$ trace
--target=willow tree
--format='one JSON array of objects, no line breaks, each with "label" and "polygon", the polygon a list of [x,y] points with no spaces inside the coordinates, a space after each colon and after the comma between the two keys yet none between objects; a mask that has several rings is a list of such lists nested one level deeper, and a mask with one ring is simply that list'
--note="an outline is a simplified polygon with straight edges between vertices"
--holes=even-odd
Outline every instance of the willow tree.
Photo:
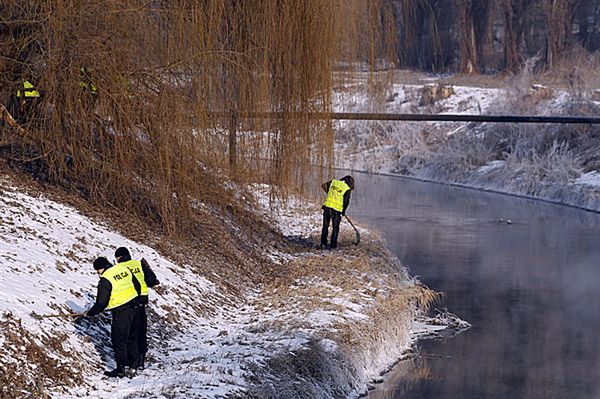
[{"label": "willow tree", "polygon": [[[180,231],[196,200],[213,202],[220,205],[231,201],[217,183],[228,178],[226,147],[222,121],[211,116],[210,111],[278,111],[283,117],[268,123],[242,121],[239,153],[243,180],[265,169],[264,178],[281,188],[302,184],[310,163],[332,164],[333,135],[329,126],[295,113],[330,112],[335,67],[342,61],[351,68],[357,60],[373,60],[383,53],[377,44],[386,33],[386,19],[372,10],[382,7],[380,1],[348,0],[171,0],[118,0],[4,0],[0,12],[0,101],[6,104],[12,101],[19,82],[30,80],[42,94],[36,105],[29,109],[20,129],[1,128],[2,156],[18,160],[46,180],[161,224],[168,232]],[[90,84],[98,89],[92,94]]]}]

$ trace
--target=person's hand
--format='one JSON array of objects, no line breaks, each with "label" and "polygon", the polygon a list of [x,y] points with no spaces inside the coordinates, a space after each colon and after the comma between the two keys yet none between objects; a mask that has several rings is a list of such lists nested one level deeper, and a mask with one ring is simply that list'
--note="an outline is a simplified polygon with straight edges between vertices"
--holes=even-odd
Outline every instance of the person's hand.
[{"label": "person's hand", "polygon": [[83,313],[79,315],[74,317],[74,321],[75,323],[79,323],[83,322],[87,320],[89,320],[89,316],[87,316],[87,313]]}]

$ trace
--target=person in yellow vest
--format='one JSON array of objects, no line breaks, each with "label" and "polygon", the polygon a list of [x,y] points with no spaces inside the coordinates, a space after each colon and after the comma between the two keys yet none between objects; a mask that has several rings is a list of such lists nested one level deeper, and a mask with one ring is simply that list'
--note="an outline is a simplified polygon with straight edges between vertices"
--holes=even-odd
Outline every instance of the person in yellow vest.
[{"label": "person in yellow vest", "polygon": [[98,89],[93,80],[91,76],[94,72],[94,68],[84,66],[80,68],[80,78],[79,85],[82,89],[91,93],[93,98],[96,98],[98,94]]},{"label": "person in yellow vest", "polygon": [[36,102],[41,96],[40,92],[35,87],[28,79],[19,84],[19,88],[16,90],[14,100],[9,105],[9,111],[13,117],[19,124],[23,124],[27,122],[27,118],[30,112],[34,107]]},{"label": "person in yellow vest", "polygon": [[124,247],[119,247],[115,252],[115,258],[119,265],[124,265],[132,270],[137,279],[140,283],[141,287],[141,291],[139,299],[139,316],[137,330],[137,337],[139,356],[135,366],[137,369],[142,370],[145,368],[146,355],[148,350],[147,337],[147,319],[146,306],[148,303],[148,287],[153,288],[160,284],[155,274],[145,259],[139,260],[132,260],[129,250]]},{"label": "person in yellow vest", "polygon": [[95,316],[106,309],[111,311],[112,315],[111,332],[111,338],[116,364],[116,368],[110,371],[105,371],[105,375],[112,377],[132,376],[135,372],[134,368],[139,356],[137,339],[138,315],[138,297],[141,291],[141,286],[130,269],[125,264],[117,264],[113,266],[105,257],[99,257],[94,261],[93,265],[100,277],[97,296],[95,304],[86,312],[86,316]]},{"label": "person in yellow vest", "polygon": [[[338,180],[334,179],[322,184],[322,188],[328,194],[322,207],[323,211],[323,223],[320,247],[333,249],[337,248],[337,242],[341,218],[345,213],[350,201],[351,192],[354,188],[354,180],[352,176],[348,175]],[[328,247],[328,233],[330,222],[332,223],[332,228],[331,239]]]}]

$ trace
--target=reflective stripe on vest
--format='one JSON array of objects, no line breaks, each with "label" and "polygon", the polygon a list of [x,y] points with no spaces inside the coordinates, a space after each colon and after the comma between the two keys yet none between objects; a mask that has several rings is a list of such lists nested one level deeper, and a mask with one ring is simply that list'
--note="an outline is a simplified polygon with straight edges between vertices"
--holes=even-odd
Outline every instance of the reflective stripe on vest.
[{"label": "reflective stripe on vest", "polygon": [[350,188],[346,183],[340,180],[333,179],[330,184],[330,185],[324,205],[337,211],[342,212],[344,203],[344,195]]},{"label": "reflective stripe on vest", "polygon": [[131,270],[137,279],[140,284],[141,288],[141,295],[148,296],[148,288],[145,279],[144,273],[141,265],[141,261],[137,260],[131,260],[117,264],[120,265],[124,265]]},{"label": "reflective stripe on vest", "polygon": [[138,295],[134,285],[133,284],[133,274],[127,267],[122,264],[116,264],[103,272],[101,276],[107,279],[111,284],[112,288],[109,303],[106,309],[110,310],[125,304],[136,298]]},{"label": "reflective stripe on vest", "polygon": [[[40,94],[35,88],[29,81],[26,81],[22,83],[23,91],[23,97],[40,97]],[[21,90],[17,90],[17,97],[21,97]]]}]

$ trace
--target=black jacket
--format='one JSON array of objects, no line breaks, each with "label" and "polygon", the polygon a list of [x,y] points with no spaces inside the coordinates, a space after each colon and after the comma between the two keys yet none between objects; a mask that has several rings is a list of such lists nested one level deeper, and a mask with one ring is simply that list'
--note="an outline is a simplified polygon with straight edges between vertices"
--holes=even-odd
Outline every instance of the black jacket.
[{"label": "black jacket", "polygon": [[[345,214],[346,211],[350,201],[352,188],[350,189],[344,193],[342,214]],[[331,182],[331,180],[322,184],[322,187],[325,192],[328,193]],[[325,207],[324,205],[323,208]]]},{"label": "black jacket", "polygon": [[155,274],[148,263],[143,257],[141,261],[142,270],[144,274],[144,279],[147,286],[151,288],[155,286],[160,284]]},{"label": "black jacket", "polygon": [[[92,308],[86,312],[86,316],[93,316],[98,314],[105,310],[109,303],[110,298],[112,291],[112,286],[108,279],[101,276],[98,285],[97,296],[96,301]],[[118,311],[135,305],[138,303],[138,299],[136,297],[135,299],[124,304],[118,307],[111,309],[111,311]],[[137,279],[133,277],[133,284],[139,296],[141,292],[141,287]]]},{"label": "black jacket", "polygon": [[[155,274],[151,268],[146,260],[143,257],[141,261],[142,271],[144,275],[144,280],[146,284],[149,288],[155,287],[155,286],[160,284]],[[144,304],[148,304],[148,296],[140,296],[139,299],[140,303]]]}]

